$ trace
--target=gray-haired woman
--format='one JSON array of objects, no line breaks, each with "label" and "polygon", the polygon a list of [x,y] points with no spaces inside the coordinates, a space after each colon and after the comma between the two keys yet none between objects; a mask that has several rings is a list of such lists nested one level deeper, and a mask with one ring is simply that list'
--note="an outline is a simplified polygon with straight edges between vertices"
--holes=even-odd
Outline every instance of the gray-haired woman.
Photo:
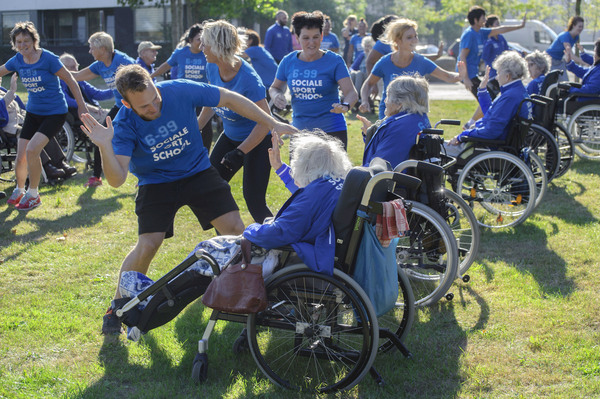
[{"label": "gray-haired woman", "polygon": [[551,61],[549,56],[545,53],[537,50],[532,53],[528,54],[525,58],[530,76],[532,79],[527,86],[527,91],[529,95],[536,94],[540,94],[541,88],[546,74],[549,70]]}]

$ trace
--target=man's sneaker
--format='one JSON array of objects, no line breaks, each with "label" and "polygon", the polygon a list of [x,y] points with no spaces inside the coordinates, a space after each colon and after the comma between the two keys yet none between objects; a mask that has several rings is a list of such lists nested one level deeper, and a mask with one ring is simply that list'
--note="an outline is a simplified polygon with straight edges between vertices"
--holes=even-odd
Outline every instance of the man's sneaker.
[{"label": "man's sneaker", "polygon": [[25,192],[21,192],[16,189],[15,189],[7,201],[7,204],[12,205],[18,205],[23,196],[24,196]]},{"label": "man's sneaker", "polygon": [[34,197],[29,193],[25,193],[25,195],[21,198],[20,202],[16,205],[17,210],[27,211],[31,210],[41,205],[42,204],[41,199],[39,195]]},{"label": "man's sneaker", "polygon": [[105,335],[113,335],[120,334],[124,332],[120,321],[117,316],[113,312],[112,307],[109,307],[106,313],[103,317],[102,334]]},{"label": "man's sneaker", "polygon": [[88,187],[94,187],[101,186],[102,184],[102,179],[99,177],[95,177],[93,176],[89,178],[88,182],[84,184],[84,187],[90,188]]}]

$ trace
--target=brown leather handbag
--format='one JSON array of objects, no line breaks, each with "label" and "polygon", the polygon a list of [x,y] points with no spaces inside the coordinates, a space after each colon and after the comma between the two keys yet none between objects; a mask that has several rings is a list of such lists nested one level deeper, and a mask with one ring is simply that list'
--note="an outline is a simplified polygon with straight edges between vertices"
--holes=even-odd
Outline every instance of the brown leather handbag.
[{"label": "brown leather handbag", "polygon": [[219,311],[243,314],[254,313],[264,310],[267,306],[267,298],[266,291],[262,274],[262,265],[258,264],[250,264],[251,258],[251,242],[242,237],[241,246],[241,251],[242,257],[239,263],[227,267],[217,276],[212,280],[202,298],[202,303],[206,306]]}]

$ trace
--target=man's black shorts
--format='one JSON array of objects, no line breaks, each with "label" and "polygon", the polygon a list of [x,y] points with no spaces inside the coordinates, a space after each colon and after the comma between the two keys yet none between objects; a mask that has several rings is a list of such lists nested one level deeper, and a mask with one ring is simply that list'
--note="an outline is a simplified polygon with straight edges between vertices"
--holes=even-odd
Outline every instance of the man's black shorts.
[{"label": "man's black shorts", "polygon": [[173,237],[173,224],[176,213],[182,206],[187,205],[191,208],[204,230],[212,228],[211,221],[229,212],[239,210],[231,192],[230,187],[226,181],[221,178],[213,166],[192,176],[172,182],[143,185],[139,187],[136,199],[136,213],[138,217],[138,234],[158,232],[166,232],[165,238]]},{"label": "man's black shorts", "polygon": [[477,93],[480,83],[481,85],[481,79],[480,81],[479,77],[475,76],[476,77],[471,78],[471,84],[472,82],[471,91],[472,93],[476,99],[477,101],[478,99]]}]

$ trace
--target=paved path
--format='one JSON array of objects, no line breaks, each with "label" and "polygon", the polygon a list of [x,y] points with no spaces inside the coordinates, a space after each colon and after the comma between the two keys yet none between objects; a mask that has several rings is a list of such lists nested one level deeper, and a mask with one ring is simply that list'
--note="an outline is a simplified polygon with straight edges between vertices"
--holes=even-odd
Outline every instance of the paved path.
[{"label": "paved path", "polygon": [[430,83],[429,88],[429,100],[470,100],[475,101],[475,99],[471,93],[467,91],[463,84],[459,83],[452,84],[444,83]]}]

